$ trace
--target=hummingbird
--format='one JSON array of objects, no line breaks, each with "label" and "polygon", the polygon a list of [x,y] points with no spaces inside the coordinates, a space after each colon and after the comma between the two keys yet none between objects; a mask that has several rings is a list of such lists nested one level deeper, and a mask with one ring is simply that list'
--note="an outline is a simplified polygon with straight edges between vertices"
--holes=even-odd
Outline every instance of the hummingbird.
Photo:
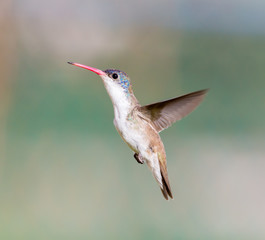
[{"label": "hummingbird", "polygon": [[137,162],[141,164],[146,163],[158,184],[165,199],[173,198],[168,176],[166,154],[164,146],[159,134],[163,130],[169,127],[175,122],[180,120],[191,112],[200,104],[208,90],[206,89],[194,92],[164,101],[151,104],[145,106],[141,106],[133,92],[130,79],[125,72],[115,69],[108,69],[103,71],[95,68],[72,62],[68,62],[69,64],[86,69],[95,73],[100,76],[109,95],[113,105],[114,111],[114,125],[121,137],[134,153],[133,155]]}]

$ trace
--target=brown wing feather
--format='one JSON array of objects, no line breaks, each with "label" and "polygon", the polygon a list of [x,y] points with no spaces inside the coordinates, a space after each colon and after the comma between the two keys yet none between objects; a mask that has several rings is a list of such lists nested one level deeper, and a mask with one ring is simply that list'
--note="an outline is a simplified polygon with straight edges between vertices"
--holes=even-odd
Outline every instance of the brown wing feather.
[{"label": "brown wing feather", "polygon": [[167,128],[177,121],[188,115],[191,112],[200,104],[208,90],[203,90],[194,92],[175,98],[161,102],[156,103],[140,107],[140,111],[147,117],[151,120],[155,128],[159,132]]}]

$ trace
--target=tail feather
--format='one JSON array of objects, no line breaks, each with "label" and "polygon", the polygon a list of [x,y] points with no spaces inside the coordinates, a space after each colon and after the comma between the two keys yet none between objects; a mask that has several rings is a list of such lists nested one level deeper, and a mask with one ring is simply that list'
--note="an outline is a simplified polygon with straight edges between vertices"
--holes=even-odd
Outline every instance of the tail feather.
[{"label": "tail feather", "polygon": [[165,199],[168,200],[169,198],[173,199],[173,197],[170,186],[168,176],[166,162],[166,156],[164,151],[160,151],[163,153],[157,153],[157,158],[159,159],[155,159],[152,161],[146,161],[147,165],[150,169],[155,179],[159,185],[162,193]]},{"label": "tail feather", "polygon": [[170,186],[168,179],[166,180],[164,176],[163,171],[161,171],[162,180],[163,188],[161,188],[161,191],[166,200],[168,200],[168,195],[172,200],[173,198],[173,197]]},{"label": "tail feather", "polygon": [[164,189],[166,188],[160,188],[163,195],[166,200],[168,200],[168,195],[166,190]]},{"label": "tail feather", "polygon": [[173,197],[170,186],[168,176],[167,170],[166,157],[164,150],[162,153],[158,153],[158,157],[160,170],[161,178],[160,187],[163,195],[168,201],[168,195],[172,200],[173,198]]}]

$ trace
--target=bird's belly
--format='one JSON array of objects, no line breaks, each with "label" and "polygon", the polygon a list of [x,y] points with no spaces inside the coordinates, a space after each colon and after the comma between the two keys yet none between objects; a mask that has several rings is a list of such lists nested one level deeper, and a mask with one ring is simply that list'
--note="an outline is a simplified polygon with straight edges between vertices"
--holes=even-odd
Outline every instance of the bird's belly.
[{"label": "bird's belly", "polygon": [[142,151],[148,147],[149,143],[147,134],[142,130],[140,126],[131,122],[129,122],[117,123],[114,119],[114,124],[117,130],[122,138],[134,152],[138,153]]},{"label": "bird's belly", "polygon": [[159,162],[157,150],[161,153],[158,154],[164,153],[163,145],[158,134],[151,127],[146,124],[139,124],[132,122],[125,122],[117,124],[117,123],[114,119],[114,124],[117,130],[122,138],[135,153],[140,153],[144,160],[146,161],[147,165],[152,172],[156,180],[162,188],[163,186],[160,169],[160,164]]}]

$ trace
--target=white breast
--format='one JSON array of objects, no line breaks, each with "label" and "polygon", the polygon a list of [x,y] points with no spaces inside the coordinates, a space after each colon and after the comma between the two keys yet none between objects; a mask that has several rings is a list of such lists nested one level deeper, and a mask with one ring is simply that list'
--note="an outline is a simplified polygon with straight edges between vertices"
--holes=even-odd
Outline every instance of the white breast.
[{"label": "white breast", "polygon": [[129,146],[133,151],[141,154],[147,162],[148,166],[152,172],[156,180],[162,188],[162,182],[159,163],[156,152],[150,155],[148,152],[149,146],[149,139],[147,134],[145,130],[140,128],[139,124],[133,120],[128,119],[128,114],[130,114],[133,108],[130,102],[129,96],[125,93],[120,85],[114,82],[106,76],[102,75],[103,82],[112,101],[114,109],[114,124],[117,130],[123,139]]}]

